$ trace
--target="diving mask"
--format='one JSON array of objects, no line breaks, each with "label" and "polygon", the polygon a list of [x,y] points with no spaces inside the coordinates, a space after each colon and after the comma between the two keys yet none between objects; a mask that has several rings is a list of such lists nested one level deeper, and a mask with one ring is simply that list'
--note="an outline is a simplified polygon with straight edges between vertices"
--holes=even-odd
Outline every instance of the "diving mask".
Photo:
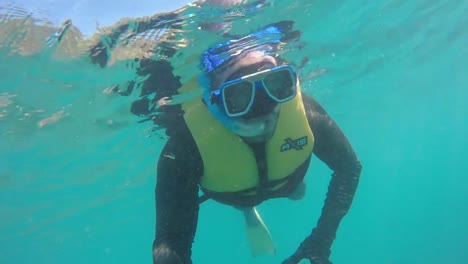
[{"label": "diving mask", "polygon": [[212,91],[210,99],[212,103],[217,103],[219,107],[223,109],[228,117],[239,117],[248,113],[254,102],[257,89],[263,89],[271,99],[278,103],[284,103],[294,98],[297,93],[296,87],[297,77],[295,69],[288,65],[283,65],[268,69],[225,82],[217,89]]}]

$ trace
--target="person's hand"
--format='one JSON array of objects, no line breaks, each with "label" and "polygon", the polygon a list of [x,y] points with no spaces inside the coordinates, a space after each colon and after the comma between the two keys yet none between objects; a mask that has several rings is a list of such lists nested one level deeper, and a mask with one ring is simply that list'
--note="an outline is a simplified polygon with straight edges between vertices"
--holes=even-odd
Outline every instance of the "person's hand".
[{"label": "person's hand", "polygon": [[180,258],[174,250],[165,245],[159,245],[153,249],[153,264],[183,264],[182,260]]},{"label": "person's hand", "polygon": [[[332,264],[329,259],[329,257],[331,252],[329,248],[325,246],[318,240],[308,236],[293,255],[288,258],[281,263],[284,264],[298,264],[304,259],[308,260],[313,264]],[[300,264],[305,263],[304,261]]]}]

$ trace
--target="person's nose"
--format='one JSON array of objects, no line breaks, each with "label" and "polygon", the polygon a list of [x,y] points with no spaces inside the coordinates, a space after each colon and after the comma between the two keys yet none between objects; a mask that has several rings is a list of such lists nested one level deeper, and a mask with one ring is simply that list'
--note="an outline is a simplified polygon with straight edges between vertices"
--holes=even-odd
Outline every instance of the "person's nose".
[{"label": "person's nose", "polygon": [[263,116],[272,112],[278,103],[272,99],[267,93],[264,89],[256,89],[254,101],[252,106],[248,113],[244,117],[248,119]]}]

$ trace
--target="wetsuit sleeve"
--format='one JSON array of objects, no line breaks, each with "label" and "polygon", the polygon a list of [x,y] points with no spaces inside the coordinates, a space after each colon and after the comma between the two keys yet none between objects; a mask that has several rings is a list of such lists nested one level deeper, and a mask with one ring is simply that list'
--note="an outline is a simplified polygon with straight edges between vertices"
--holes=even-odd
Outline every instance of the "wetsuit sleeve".
[{"label": "wetsuit sleeve", "polygon": [[201,159],[195,144],[191,136],[186,138],[174,137],[169,140],[162,151],[158,162],[157,175],[157,180],[155,193],[156,205],[156,237],[153,244],[153,262],[159,264],[164,264],[181,263],[186,264],[191,263],[191,253],[192,243],[195,235],[197,224],[199,207],[198,198],[198,183],[201,173]]},{"label": "wetsuit sleeve", "polygon": [[347,213],[352,203],[355,192],[357,188],[362,167],[352,147],[338,125],[333,121],[320,104],[306,94],[303,99],[307,114],[307,117],[315,138],[314,154],[321,160],[329,166],[333,171],[326,198],[321,214],[316,227],[312,231],[311,235],[304,241],[303,250],[315,250],[314,254],[319,254],[328,259],[331,247],[341,220]]}]

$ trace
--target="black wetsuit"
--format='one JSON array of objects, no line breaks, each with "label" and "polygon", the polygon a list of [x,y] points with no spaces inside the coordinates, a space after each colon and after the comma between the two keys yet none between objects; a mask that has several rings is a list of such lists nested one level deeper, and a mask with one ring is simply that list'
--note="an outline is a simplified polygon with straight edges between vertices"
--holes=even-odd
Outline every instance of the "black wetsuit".
[{"label": "black wetsuit", "polygon": [[[184,263],[191,263],[191,249],[197,225],[199,206],[198,194],[199,190],[199,181],[203,173],[203,163],[194,140],[185,124],[181,124],[178,131],[171,136],[165,146],[160,156],[157,171],[156,200],[156,238],[153,245],[155,249],[161,245],[168,247],[175,251]],[[338,226],[342,218],[347,212],[353,200],[354,194],[358,184],[361,166],[351,146],[339,128],[320,105],[309,96],[304,94],[303,99],[309,124],[314,134],[315,142],[313,154],[328,165],[334,172],[329,187],[326,200],[317,226],[313,231],[313,239],[319,239],[325,255],[329,255],[331,245],[335,237]],[[295,172],[302,178],[306,173],[308,165],[303,167],[302,171]]]}]

